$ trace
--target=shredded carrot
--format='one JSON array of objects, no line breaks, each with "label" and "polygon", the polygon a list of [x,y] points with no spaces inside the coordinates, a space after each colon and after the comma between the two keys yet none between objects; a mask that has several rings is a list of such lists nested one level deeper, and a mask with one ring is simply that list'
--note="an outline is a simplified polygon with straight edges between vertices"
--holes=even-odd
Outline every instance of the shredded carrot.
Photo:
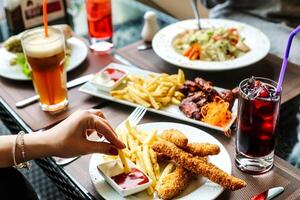
[{"label": "shredded carrot", "polygon": [[226,127],[226,126],[231,119],[232,118],[231,113],[231,112],[229,109],[230,104],[219,97],[217,95],[212,102],[208,103],[201,108],[201,112],[202,116],[203,116],[202,121],[210,124],[222,127]]}]

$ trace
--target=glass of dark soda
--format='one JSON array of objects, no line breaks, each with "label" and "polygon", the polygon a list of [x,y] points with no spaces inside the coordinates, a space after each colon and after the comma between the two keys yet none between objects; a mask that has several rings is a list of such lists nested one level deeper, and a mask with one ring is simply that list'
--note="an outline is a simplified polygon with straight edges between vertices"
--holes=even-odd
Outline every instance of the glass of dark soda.
[{"label": "glass of dark soda", "polygon": [[252,174],[260,174],[268,172],[272,168],[274,157],[275,135],[279,113],[281,94],[275,92],[277,83],[267,78],[255,77],[251,77],[242,81],[239,86],[239,94],[238,115],[237,122],[236,145],[236,154],[235,161],[238,168],[242,171]]}]

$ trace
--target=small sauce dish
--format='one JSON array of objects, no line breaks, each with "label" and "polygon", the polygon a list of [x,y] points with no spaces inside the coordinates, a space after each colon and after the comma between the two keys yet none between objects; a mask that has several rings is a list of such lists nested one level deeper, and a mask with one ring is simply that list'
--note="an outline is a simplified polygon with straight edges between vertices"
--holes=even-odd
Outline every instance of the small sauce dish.
[{"label": "small sauce dish", "polygon": [[128,165],[131,170],[128,174],[124,173],[124,171],[121,160],[119,159],[118,159],[110,161],[104,162],[98,165],[98,168],[100,172],[108,183],[123,197],[125,197],[142,191],[146,189],[150,186],[151,186],[152,180],[147,175],[137,168],[137,167],[133,162],[128,159],[127,158]]},{"label": "small sauce dish", "polygon": [[108,66],[106,67],[97,73],[95,75],[91,81],[98,89],[109,92],[110,91],[114,89],[118,86],[120,85],[120,84],[125,78],[128,74],[128,72],[116,68],[111,66]]}]

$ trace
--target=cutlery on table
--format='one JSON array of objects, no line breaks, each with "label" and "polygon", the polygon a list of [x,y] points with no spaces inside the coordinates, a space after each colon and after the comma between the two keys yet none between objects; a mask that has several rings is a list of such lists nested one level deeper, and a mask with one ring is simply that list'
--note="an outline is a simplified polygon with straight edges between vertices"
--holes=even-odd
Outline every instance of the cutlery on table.
[{"label": "cutlery on table", "polygon": [[[67,88],[69,89],[75,87],[84,83],[90,80],[93,76],[93,74],[89,74],[75,79],[71,81],[67,82]],[[39,96],[37,95],[30,97],[26,99],[20,101],[15,104],[17,108],[21,108],[31,104],[39,100]]]},{"label": "cutlery on table", "polygon": [[[137,106],[135,110],[131,113],[127,119],[128,121],[129,119],[130,124],[133,126],[137,125],[143,117],[145,114],[147,110],[145,107],[138,105],[140,106]],[[120,124],[116,129],[120,129],[125,128],[125,124],[126,120]]]},{"label": "cutlery on table", "polygon": [[150,43],[145,43],[140,45],[136,48],[140,51],[142,51],[147,50],[152,48],[152,44]]},{"label": "cutlery on table", "polygon": [[197,21],[198,29],[201,30],[202,28],[201,29],[200,17],[200,13],[197,6],[197,0],[190,0],[191,2],[192,7],[195,17]]},{"label": "cutlery on table", "polygon": [[251,200],[270,200],[274,198],[280,194],[284,191],[284,188],[282,187],[274,187],[272,188],[271,188],[257,195],[252,197]]}]

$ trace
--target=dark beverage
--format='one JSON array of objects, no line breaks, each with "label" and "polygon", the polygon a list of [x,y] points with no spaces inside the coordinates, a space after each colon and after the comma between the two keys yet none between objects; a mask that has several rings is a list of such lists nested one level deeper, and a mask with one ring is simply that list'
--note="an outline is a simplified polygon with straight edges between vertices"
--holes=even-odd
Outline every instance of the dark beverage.
[{"label": "dark beverage", "polygon": [[[269,162],[272,156],[272,164],[273,162],[273,157],[275,141],[275,133],[277,121],[279,113],[280,101],[280,95],[275,93],[276,83],[268,79],[260,78],[253,78],[255,77],[245,80],[240,83],[238,114],[237,124],[236,143],[236,150],[238,155],[252,161],[256,158],[262,158],[266,157]],[[252,168],[254,165],[252,162],[251,164]]]},{"label": "dark beverage", "polygon": [[112,26],[112,19],[111,4],[111,0],[86,0],[86,5],[88,24],[88,28],[90,37],[99,40],[107,40],[111,38],[112,36],[113,31]]}]

